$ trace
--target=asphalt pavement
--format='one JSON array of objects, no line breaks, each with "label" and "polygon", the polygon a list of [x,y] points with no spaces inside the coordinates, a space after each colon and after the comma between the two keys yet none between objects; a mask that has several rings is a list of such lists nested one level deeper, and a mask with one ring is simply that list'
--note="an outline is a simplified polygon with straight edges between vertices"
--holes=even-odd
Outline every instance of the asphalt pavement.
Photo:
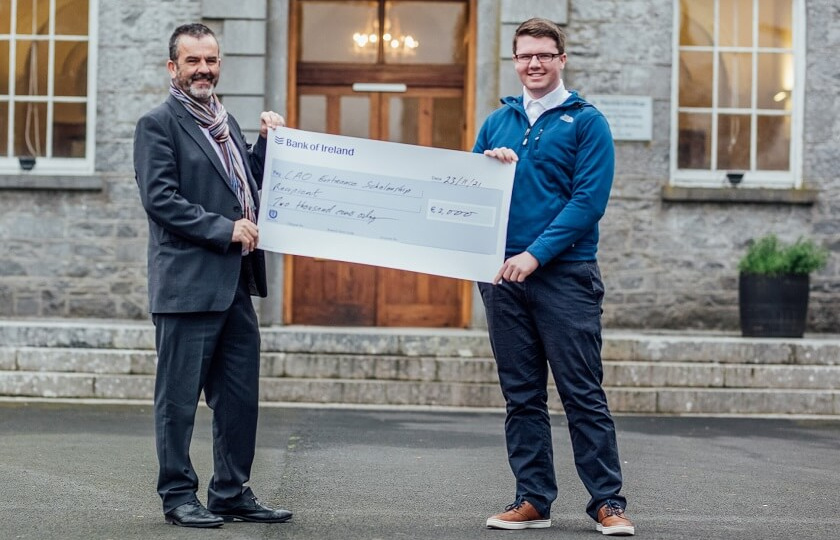
[{"label": "asphalt pavement", "polygon": [[[250,485],[265,504],[283,506],[295,512],[290,523],[269,525],[234,522],[212,530],[184,529],[164,522],[155,488],[156,468],[151,408],[137,405],[18,402],[0,402],[0,539],[215,539],[334,539],[339,540],[412,539],[602,539],[584,510],[588,497],[575,473],[565,421],[561,414],[554,417],[555,460],[560,494],[552,509],[552,528],[518,531],[486,530],[484,520],[513,500],[515,486],[506,461],[502,413],[407,409],[397,410],[268,407],[261,409],[257,454]],[[840,420],[617,416],[616,420],[630,517],[635,521],[638,539],[789,539],[838,538],[840,527]],[[199,498],[206,500],[205,487],[211,473],[210,412],[204,407],[199,412],[191,455],[202,482]]]}]

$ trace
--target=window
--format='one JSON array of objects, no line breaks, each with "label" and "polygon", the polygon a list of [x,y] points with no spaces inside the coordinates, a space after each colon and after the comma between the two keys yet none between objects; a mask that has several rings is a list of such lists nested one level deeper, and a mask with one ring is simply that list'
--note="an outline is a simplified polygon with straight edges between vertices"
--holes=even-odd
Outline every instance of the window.
[{"label": "window", "polygon": [[804,0],[679,0],[675,15],[675,56],[671,163],[673,184],[687,186],[725,186],[740,182],[743,187],[791,188],[800,186],[804,65]]},{"label": "window", "polygon": [[95,108],[95,33],[97,0],[1,0],[0,5],[0,174],[15,174],[27,167],[40,174],[89,174],[93,172]]},{"label": "window", "polygon": [[442,64],[463,63],[467,8],[464,2],[448,0],[304,0],[300,1],[302,24],[300,62],[330,62],[376,64]]}]

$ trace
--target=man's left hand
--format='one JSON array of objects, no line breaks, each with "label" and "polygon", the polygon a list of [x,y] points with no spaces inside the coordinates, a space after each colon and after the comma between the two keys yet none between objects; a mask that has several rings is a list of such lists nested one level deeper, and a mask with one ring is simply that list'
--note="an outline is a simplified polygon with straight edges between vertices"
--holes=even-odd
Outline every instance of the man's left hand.
[{"label": "man's left hand", "polygon": [[497,284],[503,280],[510,281],[522,282],[539,267],[539,262],[533,255],[526,251],[510,258],[506,260],[495,277],[492,283]]},{"label": "man's left hand", "polygon": [[285,121],[283,117],[274,111],[265,111],[260,114],[260,136],[264,138],[266,137],[269,129],[273,129],[285,126]]}]

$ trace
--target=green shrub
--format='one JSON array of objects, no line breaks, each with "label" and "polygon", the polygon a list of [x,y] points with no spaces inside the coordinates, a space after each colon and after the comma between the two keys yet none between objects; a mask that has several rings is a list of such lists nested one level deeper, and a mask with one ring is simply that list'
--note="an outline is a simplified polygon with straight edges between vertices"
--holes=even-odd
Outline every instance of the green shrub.
[{"label": "green shrub", "polygon": [[825,267],[829,254],[827,249],[819,247],[811,241],[800,238],[793,244],[784,244],[774,235],[768,235],[750,244],[746,253],[739,262],[738,267],[739,271],[749,274],[776,275],[789,274],[809,274]]}]

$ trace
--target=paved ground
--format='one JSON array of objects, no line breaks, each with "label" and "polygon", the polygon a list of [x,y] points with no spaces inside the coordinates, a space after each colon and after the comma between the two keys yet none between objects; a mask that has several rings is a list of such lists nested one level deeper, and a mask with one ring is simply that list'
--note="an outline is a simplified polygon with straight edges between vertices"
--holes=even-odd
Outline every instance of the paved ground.
[{"label": "paved ground", "polygon": [[[513,497],[513,482],[506,464],[501,414],[464,412],[303,408],[264,408],[261,413],[258,453],[251,485],[265,503],[284,505],[296,513],[291,523],[276,525],[233,523],[216,530],[185,529],[164,524],[154,486],[156,470],[151,411],[145,406],[54,404],[0,402],[0,539],[342,539],[498,539],[601,538],[583,512],[587,498],[571,463],[568,436],[562,416],[555,419],[555,447],[561,494],[553,506],[553,528],[527,531],[497,531],[484,529],[484,518],[502,508]],[[840,527],[840,421],[642,417],[617,417],[630,515],[636,521],[638,538],[665,539],[837,538]],[[210,476],[209,412],[202,409],[193,446],[193,460],[203,482]]]}]

